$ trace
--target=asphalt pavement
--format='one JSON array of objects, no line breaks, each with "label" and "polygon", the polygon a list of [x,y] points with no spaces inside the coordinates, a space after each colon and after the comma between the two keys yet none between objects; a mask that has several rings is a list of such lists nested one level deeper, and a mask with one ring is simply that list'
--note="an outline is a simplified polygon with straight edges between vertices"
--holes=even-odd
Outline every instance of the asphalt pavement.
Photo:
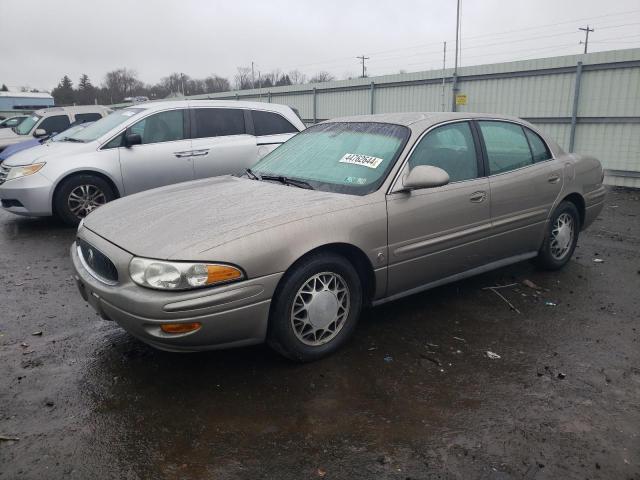
[{"label": "asphalt pavement", "polygon": [[365,311],[353,340],[335,356],[308,365],[292,364],[263,346],[197,354],[176,354],[157,351],[131,338],[115,324],[101,319],[82,300],[73,283],[69,247],[76,232],[52,220],[22,218],[0,212],[0,479],[446,479],[640,479],[640,190],[610,190],[604,212],[590,229],[582,233],[574,258],[561,272],[544,272],[525,262]]}]

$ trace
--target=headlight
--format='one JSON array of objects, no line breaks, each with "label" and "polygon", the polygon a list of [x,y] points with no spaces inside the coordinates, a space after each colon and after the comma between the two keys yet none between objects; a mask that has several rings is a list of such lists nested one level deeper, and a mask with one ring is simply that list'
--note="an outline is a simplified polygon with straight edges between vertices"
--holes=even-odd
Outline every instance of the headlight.
[{"label": "headlight", "polygon": [[187,290],[221,284],[239,280],[245,276],[239,268],[230,265],[222,264],[191,263],[183,262],[168,262],[150,259],[134,258],[130,263],[129,272],[133,281],[139,285],[150,288],[164,290]]},{"label": "headlight", "polygon": [[45,161],[41,163],[39,163],[23,166],[18,166],[10,167],[10,169],[5,180],[6,181],[19,178],[37,173],[45,165]]}]

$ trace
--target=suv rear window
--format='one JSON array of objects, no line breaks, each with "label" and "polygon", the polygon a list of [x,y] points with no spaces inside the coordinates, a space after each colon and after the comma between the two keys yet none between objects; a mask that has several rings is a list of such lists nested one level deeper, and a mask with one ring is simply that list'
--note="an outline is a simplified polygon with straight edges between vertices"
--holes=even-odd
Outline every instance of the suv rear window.
[{"label": "suv rear window", "polygon": [[292,125],[289,121],[280,115],[275,113],[263,111],[258,111],[254,110],[252,112],[255,134],[257,136],[273,135],[291,133],[298,133],[298,129]]},{"label": "suv rear window", "polygon": [[51,116],[44,119],[36,128],[45,130],[48,134],[55,133],[59,133],[69,128],[70,124],[69,119],[67,115],[58,115],[54,116]]},{"label": "suv rear window", "polygon": [[200,138],[235,135],[245,134],[246,132],[243,110],[238,109],[216,108],[194,108],[195,122],[192,138]]},{"label": "suv rear window", "polygon": [[102,118],[102,115],[98,113],[80,113],[75,115],[75,123],[80,123],[91,122],[99,120]]}]

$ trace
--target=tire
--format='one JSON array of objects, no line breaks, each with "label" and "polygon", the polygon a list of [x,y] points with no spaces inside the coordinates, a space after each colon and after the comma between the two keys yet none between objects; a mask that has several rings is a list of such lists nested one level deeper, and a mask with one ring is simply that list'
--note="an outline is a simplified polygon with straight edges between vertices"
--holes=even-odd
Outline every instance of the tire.
[{"label": "tire", "polygon": [[[108,202],[113,200],[116,196],[110,184],[102,178],[91,174],[78,174],[70,177],[62,181],[55,193],[53,201],[53,207],[54,213],[61,221],[70,226],[75,226],[91,211]],[[86,204],[81,204],[78,199],[82,199],[83,194],[88,200]]]},{"label": "tire", "polygon": [[[554,211],[549,220],[543,243],[535,262],[539,267],[548,270],[557,270],[563,267],[570,259],[576,247],[581,226],[579,213],[574,203],[567,201],[562,201]],[[562,228],[567,228],[568,222],[570,222],[571,231],[570,238],[566,238],[566,234],[557,232],[557,227],[564,225]]]},{"label": "tire", "polygon": [[360,278],[354,266],[343,257],[332,253],[318,253],[303,259],[286,274],[277,289],[272,303],[267,338],[267,343],[276,351],[291,360],[299,362],[313,361],[329,355],[339,349],[353,334],[362,308],[362,287]]}]

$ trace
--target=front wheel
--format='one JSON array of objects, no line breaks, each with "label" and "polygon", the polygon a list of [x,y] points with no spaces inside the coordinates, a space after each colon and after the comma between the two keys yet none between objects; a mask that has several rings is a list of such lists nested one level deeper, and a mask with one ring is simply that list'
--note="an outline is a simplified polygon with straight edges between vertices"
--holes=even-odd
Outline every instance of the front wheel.
[{"label": "front wheel", "polygon": [[542,268],[549,270],[556,270],[562,268],[570,259],[576,247],[577,242],[580,229],[580,217],[577,209],[573,202],[566,201],[562,201],[554,211],[547,226],[547,230],[543,244],[536,259],[536,263]]},{"label": "front wheel", "polygon": [[268,342],[271,347],[286,357],[294,361],[305,362],[316,360],[333,353],[345,343],[353,333],[362,308],[362,286],[357,272],[351,263],[342,256],[329,253],[319,253],[304,259],[289,272],[284,277],[274,297],[269,323]]},{"label": "front wheel", "polygon": [[88,174],[79,174],[66,179],[59,186],[54,196],[53,205],[55,214],[66,224],[72,226],[76,225],[87,215],[95,209],[114,199],[115,194],[112,188],[107,181],[100,177]]}]

